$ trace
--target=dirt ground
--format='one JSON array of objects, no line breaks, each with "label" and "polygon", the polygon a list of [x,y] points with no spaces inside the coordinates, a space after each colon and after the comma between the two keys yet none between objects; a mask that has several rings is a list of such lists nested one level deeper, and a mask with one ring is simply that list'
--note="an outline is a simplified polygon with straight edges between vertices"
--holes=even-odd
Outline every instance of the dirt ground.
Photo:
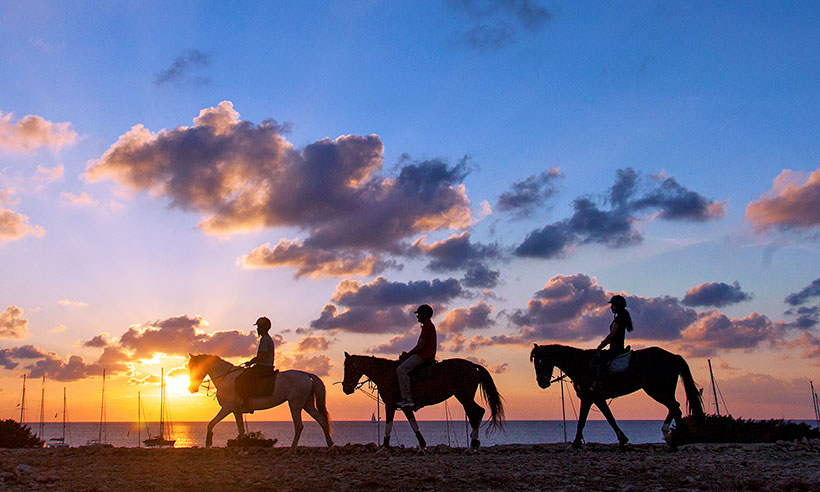
[{"label": "dirt ground", "polygon": [[805,490],[820,491],[820,440],[809,443],[687,445],[674,452],[659,444],[629,446],[622,452],[614,445],[590,444],[577,452],[561,444],[493,446],[465,455],[463,449],[438,446],[421,455],[413,449],[395,449],[386,453],[375,453],[375,445],[349,445],[332,448],[260,449],[241,452],[226,448],[150,449],[121,448],[99,449],[88,448],[0,450],[0,489],[13,491],[44,490],[77,491],[189,491],[193,490],[238,491],[276,490],[281,491],[355,491],[382,490],[421,491],[604,490],[627,491],[678,490],[749,490],[778,491]]}]

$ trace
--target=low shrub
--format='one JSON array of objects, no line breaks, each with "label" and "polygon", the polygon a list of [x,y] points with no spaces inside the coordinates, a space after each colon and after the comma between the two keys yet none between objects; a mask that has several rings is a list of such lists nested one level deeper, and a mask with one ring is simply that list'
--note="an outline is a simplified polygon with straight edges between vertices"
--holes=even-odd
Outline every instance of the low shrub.
[{"label": "low shrub", "polygon": [[0,448],[15,448],[38,447],[42,447],[44,442],[32,434],[30,428],[10,419],[0,421]]},{"label": "low shrub", "polygon": [[782,419],[758,420],[735,418],[728,416],[706,415],[705,418],[685,417],[683,426],[676,427],[672,432],[672,440],[676,445],[692,443],[771,443],[779,441],[790,441],[806,439],[820,438],[820,430],[805,423],[799,423],[787,422]]}]

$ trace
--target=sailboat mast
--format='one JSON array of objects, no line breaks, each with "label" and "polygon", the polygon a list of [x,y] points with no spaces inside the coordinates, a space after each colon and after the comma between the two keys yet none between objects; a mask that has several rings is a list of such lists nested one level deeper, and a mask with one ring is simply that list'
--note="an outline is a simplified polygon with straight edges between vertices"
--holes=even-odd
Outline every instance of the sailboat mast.
[{"label": "sailboat mast", "polygon": [[104,416],[105,394],[105,369],[103,369],[102,384],[101,410],[99,430],[98,437],[98,442],[102,443],[103,426]]},{"label": "sailboat mast", "polygon": [[141,427],[140,429],[141,421],[140,415],[141,411],[141,400],[140,393],[138,390],[138,419],[137,423],[138,435],[138,447],[141,447]]},{"label": "sailboat mast", "polygon": [[43,437],[44,423],[44,392],[45,374],[42,378],[41,397],[41,402],[39,420],[39,425],[38,434],[40,439],[44,438]]},{"label": "sailboat mast", "polygon": [[164,423],[164,399],[165,395],[164,374],[164,368],[161,368],[161,397],[159,430],[159,435],[161,438],[164,437],[164,429],[163,431]]},{"label": "sailboat mast", "polygon": [[64,398],[63,405],[62,426],[62,442],[65,442],[66,422],[66,389],[64,386]]},{"label": "sailboat mast", "polygon": [[711,359],[707,359],[709,368],[711,381],[712,385],[716,409],[716,416],[720,416],[719,406],[718,402],[716,384],[715,386],[715,381],[712,369]]},{"label": "sailboat mast", "polygon": [[820,401],[818,401],[818,396],[814,389],[813,385],[813,381],[810,381],[812,398],[814,409],[815,414],[815,418],[819,428],[820,426]]},{"label": "sailboat mast", "polygon": [[25,401],[26,379],[26,374],[23,374],[23,385],[21,402],[20,409],[20,424],[22,425],[24,422],[24,415]]}]

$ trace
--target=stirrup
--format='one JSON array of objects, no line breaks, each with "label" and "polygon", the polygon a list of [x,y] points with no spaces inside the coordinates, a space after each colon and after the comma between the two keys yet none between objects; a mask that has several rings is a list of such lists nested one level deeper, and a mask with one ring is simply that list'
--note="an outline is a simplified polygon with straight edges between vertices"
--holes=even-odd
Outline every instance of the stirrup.
[{"label": "stirrup", "polygon": [[403,400],[397,403],[397,407],[398,407],[402,409],[408,408],[412,409],[415,405],[413,401],[411,400]]}]

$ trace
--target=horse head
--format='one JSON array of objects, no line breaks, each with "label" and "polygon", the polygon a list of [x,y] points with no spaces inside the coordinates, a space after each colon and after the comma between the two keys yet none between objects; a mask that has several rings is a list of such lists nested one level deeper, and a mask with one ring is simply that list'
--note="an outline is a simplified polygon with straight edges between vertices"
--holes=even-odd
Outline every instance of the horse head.
[{"label": "horse head", "polygon": [[545,389],[550,386],[554,367],[554,363],[553,362],[546,352],[546,346],[540,346],[534,343],[534,347],[531,352],[530,361],[534,363],[536,374],[536,379],[540,388]]},{"label": "horse head", "polygon": [[358,383],[364,372],[359,356],[352,356],[345,352],[344,375],[342,386],[344,393],[350,395],[354,392]]},{"label": "horse head", "polygon": [[192,355],[189,353],[188,369],[189,373],[189,385],[188,389],[190,393],[196,393],[205,377],[207,375],[208,367],[205,363],[208,357],[207,355]]}]

